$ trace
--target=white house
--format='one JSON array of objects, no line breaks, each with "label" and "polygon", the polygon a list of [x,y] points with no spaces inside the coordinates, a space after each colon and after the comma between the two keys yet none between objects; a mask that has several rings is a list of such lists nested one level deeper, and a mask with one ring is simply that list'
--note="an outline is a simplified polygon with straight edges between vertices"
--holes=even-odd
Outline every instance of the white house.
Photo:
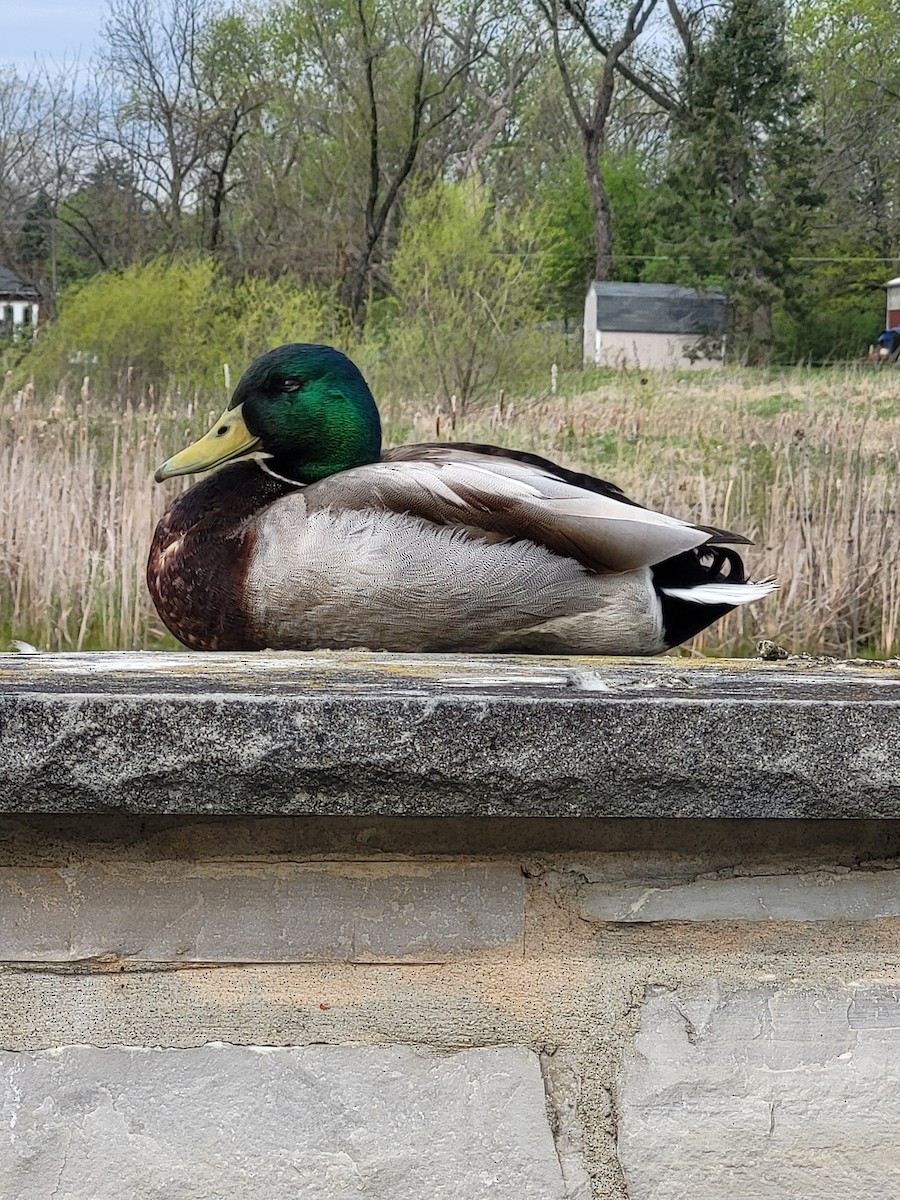
[{"label": "white house", "polygon": [[727,313],[725,296],[718,287],[701,291],[676,285],[622,282],[595,282],[589,286],[585,304],[583,355],[584,361],[607,367],[648,369],[669,368],[705,368],[722,366]]},{"label": "white house", "polygon": [[33,336],[38,324],[39,309],[38,294],[35,288],[21,280],[10,269],[0,266],[0,337],[8,338],[18,334],[25,336]]}]

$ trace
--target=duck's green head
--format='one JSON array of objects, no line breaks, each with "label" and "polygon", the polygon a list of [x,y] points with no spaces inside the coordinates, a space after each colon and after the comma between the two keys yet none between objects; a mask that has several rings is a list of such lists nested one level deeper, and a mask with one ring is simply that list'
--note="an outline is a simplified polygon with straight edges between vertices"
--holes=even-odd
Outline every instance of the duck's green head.
[{"label": "duck's green head", "polygon": [[378,410],[362,374],[346,356],[329,346],[290,343],[259,357],[243,375],[225,412],[205,436],[165,462],[155,473],[157,482],[179,475],[202,472],[230,460],[250,456],[264,456],[272,472],[300,483],[310,483],[334,473],[377,460],[381,451],[381,431]]}]

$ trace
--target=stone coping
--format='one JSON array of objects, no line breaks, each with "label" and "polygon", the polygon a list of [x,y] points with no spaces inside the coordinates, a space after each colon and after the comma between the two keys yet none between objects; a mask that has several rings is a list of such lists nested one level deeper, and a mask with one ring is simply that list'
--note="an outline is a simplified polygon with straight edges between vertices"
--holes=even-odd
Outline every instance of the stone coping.
[{"label": "stone coping", "polygon": [[355,653],[195,654],[135,653],[0,655],[0,812],[110,812],[262,816],[279,814],[471,816],[900,818],[900,664],[732,661],[667,658],[647,660],[516,656],[395,655]]}]

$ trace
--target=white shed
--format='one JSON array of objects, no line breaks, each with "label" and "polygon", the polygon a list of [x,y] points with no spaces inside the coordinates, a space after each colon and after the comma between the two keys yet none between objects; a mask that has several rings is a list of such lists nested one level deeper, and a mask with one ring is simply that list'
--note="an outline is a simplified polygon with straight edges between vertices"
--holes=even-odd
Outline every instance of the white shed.
[{"label": "white shed", "polygon": [[648,369],[721,367],[723,360],[727,313],[724,293],[718,287],[702,291],[676,285],[621,282],[595,282],[589,286],[585,305],[583,353],[584,361],[607,367]]},{"label": "white shed", "polygon": [[886,283],[886,314],[885,329],[889,330],[900,327],[900,277],[892,279]]},{"label": "white shed", "polygon": [[23,281],[7,268],[0,266],[0,336],[9,338],[17,334],[33,337],[37,327],[39,314],[39,298],[36,289]]}]

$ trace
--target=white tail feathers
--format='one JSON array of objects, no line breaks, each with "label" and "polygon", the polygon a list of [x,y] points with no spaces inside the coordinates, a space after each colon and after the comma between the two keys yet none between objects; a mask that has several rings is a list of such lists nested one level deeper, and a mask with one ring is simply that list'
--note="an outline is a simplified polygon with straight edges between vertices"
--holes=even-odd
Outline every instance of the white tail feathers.
[{"label": "white tail feathers", "polygon": [[760,582],[732,583],[710,583],[687,588],[667,587],[660,588],[661,592],[668,596],[693,603],[713,605],[740,605],[763,599],[779,588],[777,582],[771,578]]}]

